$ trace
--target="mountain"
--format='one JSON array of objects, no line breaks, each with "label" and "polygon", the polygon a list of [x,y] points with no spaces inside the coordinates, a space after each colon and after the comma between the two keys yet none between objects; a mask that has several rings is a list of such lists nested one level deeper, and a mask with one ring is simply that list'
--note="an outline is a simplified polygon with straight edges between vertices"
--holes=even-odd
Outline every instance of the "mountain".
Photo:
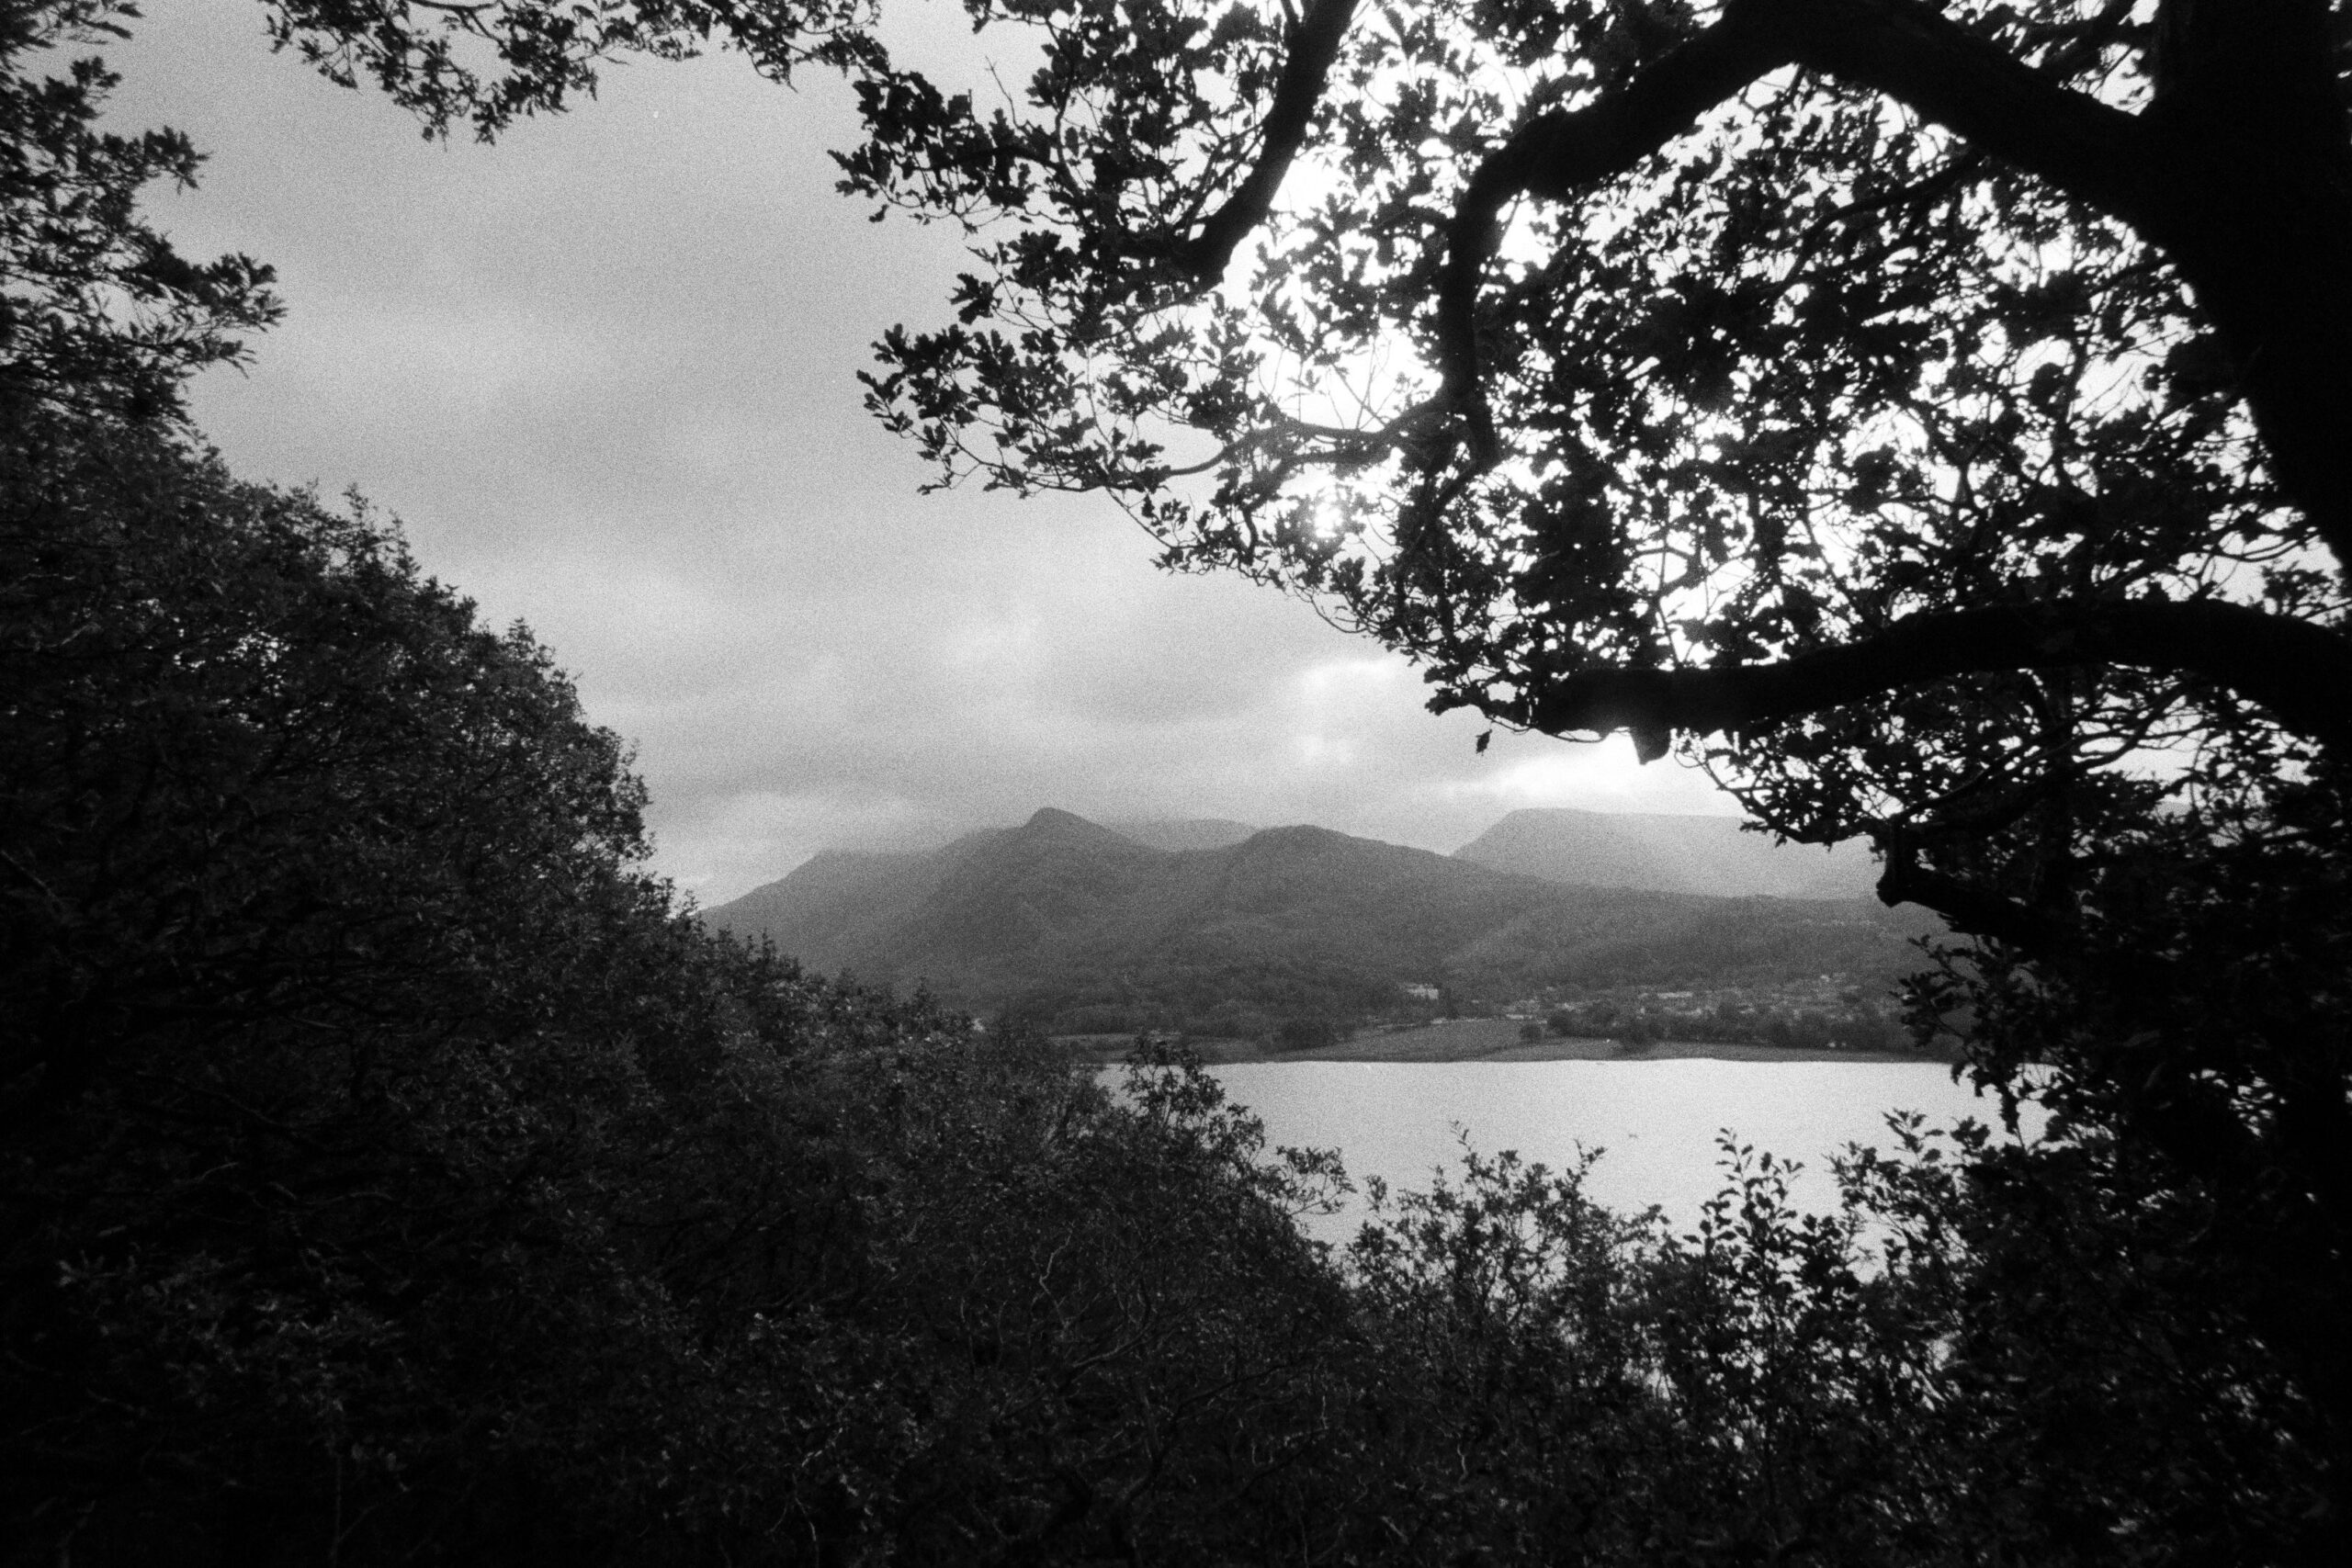
[{"label": "mountain", "polygon": [[704,914],[706,924],[745,936],[765,935],[808,967],[831,972],[846,966],[875,981],[897,979],[910,963],[922,972],[926,960],[944,960],[956,968],[1001,955],[1057,923],[1081,921],[1088,903],[1104,888],[1125,886],[1120,871],[1161,853],[1065,811],[1047,807],[1021,828],[976,831],[930,853],[820,852],[786,876]]},{"label": "mountain", "polygon": [[1757,897],[1800,899],[1849,899],[1872,897],[1878,872],[1869,852],[1859,841],[1834,847],[1774,843],[1769,835],[1746,831],[1736,818],[1690,815],[1616,814],[1571,809],[1524,809],[1513,812],[1454,854],[1474,863],[1565,884],[1732,897]]},{"label": "mountain", "polygon": [[1047,807],[1019,828],[975,833],[930,856],[820,854],[785,878],[705,915],[710,925],[744,935],[763,934],[815,969],[849,968],[869,981],[926,981],[946,996],[995,1002],[1041,975],[1084,967],[1216,970],[1303,964],[1323,970],[1434,973],[1447,953],[1522,912],[1557,898],[1556,889],[1427,852],[1303,826],[1255,832],[1239,843],[1187,852],[1156,849],[1064,811]]},{"label": "mountain", "polygon": [[1238,844],[1165,850],[1050,807],[1018,828],[975,833],[928,855],[822,853],[784,878],[704,916],[710,925],[745,936],[765,935],[815,970],[848,969],[865,981],[926,985],[945,1001],[979,1010],[1011,1010],[1069,1032],[1169,1023],[1204,1032],[1257,1032],[1290,1017],[1363,1018],[1396,1012],[1408,983],[1446,984],[1459,995],[1510,999],[1549,987],[1581,988],[1847,974],[1877,984],[1907,968],[1909,927],[1872,904],[1719,898],[1592,886],[1573,887],[1451,857],[1303,826],[1255,831]]},{"label": "mountain", "polygon": [[1148,847],[1173,852],[1223,848],[1242,842],[1259,830],[1251,825],[1230,819],[1229,818],[1121,821],[1105,824],[1114,831]]}]

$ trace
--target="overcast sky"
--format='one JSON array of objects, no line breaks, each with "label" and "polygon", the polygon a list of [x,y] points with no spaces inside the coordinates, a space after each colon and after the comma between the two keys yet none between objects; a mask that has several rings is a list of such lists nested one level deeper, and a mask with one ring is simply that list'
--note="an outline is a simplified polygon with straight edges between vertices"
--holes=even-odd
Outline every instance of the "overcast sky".
[{"label": "overcast sky", "polygon": [[[1419,677],[1403,661],[1323,625],[1306,605],[1233,580],[1159,574],[1149,541],[1108,502],[917,492],[924,467],[861,412],[854,377],[884,327],[939,319],[956,242],[834,195],[826,151],[854,140],[847,90],[813,73],[797,93],[765,85],[733,57],[611,70],[598,100],[484,146],[429,143],[386,102],[334,87],[266,47],[254,0],[153,0],[135,41],[105,51],[125,76],[113,127],[177,126],[210,156],[200,190],[151,201],[151,209],[189,254],[241,250],[277,265],[289,313],[244,375],[214,371],[196,390],[197,419],[243,477],[359,490],[399,517],[425,569],[472,596],[493,624],[526,619],[577,679],[591,716],[632,739],[652,794],[658,866],[709,906],[778,876],[823,846],[926,842],[1057,805],[1099,819],[1220,816],[1268,826],[1299,821],[1449,852],[1521,806],[1727,813],[1731,803],[1670,762],[1637,769],[1623,738],[1597,747],[1503,734],[1479,757],[1475,717],[1428,715]],[[899,44],[977,53],[952,10]]]}]

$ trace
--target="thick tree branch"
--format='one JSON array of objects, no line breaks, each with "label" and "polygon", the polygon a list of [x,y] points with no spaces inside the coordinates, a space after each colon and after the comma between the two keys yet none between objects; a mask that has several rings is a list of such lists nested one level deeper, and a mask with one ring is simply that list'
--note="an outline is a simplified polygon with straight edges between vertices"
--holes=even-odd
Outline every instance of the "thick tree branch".
[{"label": "thick tree branch", "polygon": [[1439,355],[1448,395],[1469,417],[1476,457],[1491,461],[1496,445],[1479,387],[1475,301],[1501,209],[1522,194],[1563,199],[1578,189],[1624,173],[1691,128],[1702,115],[1777,68],[1799,63],[1853,85],[1875,88],[1960,135],[1978,149],[2041,176],[2092,206],[2136,222],[2147,215],[2156,181],[2133,117],[2062,85],[2063,70],[2045,73],[1912,0],[1732,0],[1719,22],[1669,51],[1623,85],[1579,110],[1549,112],[1525,124],[1475,173],[1445,232],[1447,256],[1436,299]]},{"label": "thick tree branch", "polygon": [[1625,173],[1693,126],[1701,115],[1789,61],[1785,48],[1758,19],[1769,0],[1736,0],[1720,22],[1671,49],[1623,87],[1576,111],[1552,111],[1527,122],[1476,171],[1445,232],[1447,254],[1437,298],[1438,350],[1446,392],[1471,418],[1481,461],[1492,458],[1493,439],[1480,390],[1476,324],[1476,295],[1495,241],[1495,221],[1505,206],[1523,194],[1562,198],[1581,187]]},{"label": "thick tree branch", "polygon": [[2352,152],[2333,65],[2325,0],[2233,0],[2162,7],[2157,100],[2138,117],[2075,92],[1915,0],[1764,0],[1797,62],[1849,85],[1871,88],[2087,207],[2125,222],[2177,265],[2228,345],[2245,398],[2282,485],[2334,551],[2342,570],[2352,565]]},{"label": "thick tree branch", "polygon": [[1205,220],[1177,254],[1178,263],[1204,287],[1218,281],[1240,243],[1268,217],[1283,180],[1304,141],[1314,112],[1320,100],[1355,6],[1355,0],[1311,0],[1293,31],[1283,69],[1263,128],[1263,145],[1255,164],[1238,189]]},{"label": "thick tree branch", "polygon": [[1932,908],[1955,929],[1973,935],[1998,940],[2030,956],[2045,955],[2059,944],[2055,923],[2043,914],[2025,905],[1963,880],[1923,867],[1906,846],[1881,844],[1885,862],[1874,893],[1888,907],[1908,902]]},{"label": "thick tree branch", "polygon": [[2165,6],[2158,12],[2157,92],[2142,118],[2174,200],[2143,232],[2173,260],[2230,352],[2242,394],[2270,456],[2274,475],[2333,550],[2340,569],[2352,574],[2352,151],[2326,0],[2207,0]]},{"label": "thick tree branch", "polygon": [[2161,170],[2148,155],[2148,141],[2134,116],[2076,91],[1916,0],[1760,0],[1768,27],[1795,62],[1851,86],[1872,88],[1960,137],[1977,149],[2041,178],[2077,200],[2135,225],[2143,224],[2167,192]]},{"label": "thick tree branch", "polygon": [[2227,603],[2138,601],[1924,612],[1899,619],[1876,637],[1772,663],[1670,670],[1613,670],[1579,671],[1531,696],[1527,716],[1533,728],[1551,733],[1631,729],[1645,754],[1658,754],[1669,731],[1713,732],[1762,727],[1909,687],[1960,676],[2027,669],[2109,664],[2159,670],[2210,680],[2262,706],[2284,727],[2335,750],[2352,752],[2352,638],[2321,626]]},{"label": "thick tree branch", "polygon": [[[2138,117],[2065,86],[2079,50],[2036,68],[1917,0],[1731,0],[1721,19],[1583,110],[1548,113],[1524,125],[1476,174],[1443,236],[1447,253],[1436,300],[1439,368],[1481,467],[1499,453],[1480,384],[1475,299],[1502,208],[1520,195],[1562,196],[1626,171],[1766,71],[1794,62],[1849,86],[1872,89],[2078,202],[2127,223],[2177,264],[2227,342],[2245,399],[2284,486],[2349,572],[2352,560],[2352,153],[2330,52],[2324,0],[2246,0],[2243,6],[2207,6],[2178,25],[2179,6],[2164,13],[2177,37],[2156,105]],[[2111,8],[2093,32],[2118,25]]]}]

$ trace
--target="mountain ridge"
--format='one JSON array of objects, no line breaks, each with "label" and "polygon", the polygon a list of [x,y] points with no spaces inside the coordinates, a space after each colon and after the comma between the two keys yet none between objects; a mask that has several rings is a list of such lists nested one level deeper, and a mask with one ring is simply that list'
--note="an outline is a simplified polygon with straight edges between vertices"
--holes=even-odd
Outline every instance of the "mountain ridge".
[{"label": "mountain ridge", "polygon": [[1015,1011],[1064,1030],[1179,1025],[1202,1032],[1261,1032],[1285,1017],[1361,1019],[1396,1015],[1409,986],[1443,987],[1454,998],[1511,998],[1555,991],[1741,976],[1749,980],[1849,975],[1878,986],[1906,963],[1902,943],[1918,926],[1864,901],[1734,898],[1566,884],[1469,860],[1302,825],[1260,829],[1236,844],[1162,850],[1069,812],[1047,807],[1016,828],[976,831],[929,855],[831,852],[704,917],[714,928],[771,940],[814,970],[847,971],[870,983],[922,984],[955,1006]]}]

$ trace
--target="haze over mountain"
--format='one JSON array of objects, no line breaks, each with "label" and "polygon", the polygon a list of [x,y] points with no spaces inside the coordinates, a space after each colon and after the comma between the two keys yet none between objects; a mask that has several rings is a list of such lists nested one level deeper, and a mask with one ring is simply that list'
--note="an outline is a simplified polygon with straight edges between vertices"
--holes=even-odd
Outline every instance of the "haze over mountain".
[{"label": "haze over mountain", "polygon": [[1060,1030],[1123,1029],[1166,1024],[1204,1032],[1251,1032],[1300,1015],[1347,1020],[1394,1014],[1408,984],[1443,985],[1458,998],[1517,998],[1554,987],[1755,983],[1835,974],[1880,987],[1912,965],[1905,939],[1921,929],[1917,911],[1888,912],[1871,901],[1738,899],[1560,883],[1307,826],[1259,830],[1239,841],[1204,849],[1162,850],[1064,811],[1046,808],[1019,828],[979,831],[931,854],[827,853],[705,918],[715,928],[769,939],[812,968],[906,986],[920,980],[948,1002],[982,1010],[1011,1009]]},{"label": "haze over mountain", "polygon": [[1244,841],[1260,829],[1250,824],[1224,818],[1174,820],[1115,821],[1104,824],[1114,831],[1146,846],[1167,851],[1183,851],[1223,848]]},{"label": "haze over mountain", "polygon": [[1454,854],[1477,864],[1570,885],[1740,897],[1849,899],[1872,897],[1878,873],[1867,846],[1856,840],[1828,849],[1816,845],[1776,844],[1768,834],[1747,831],[1736,818],[1707,816],[1606,813],[1575,809],[1522,809],[1511,813]]}]

